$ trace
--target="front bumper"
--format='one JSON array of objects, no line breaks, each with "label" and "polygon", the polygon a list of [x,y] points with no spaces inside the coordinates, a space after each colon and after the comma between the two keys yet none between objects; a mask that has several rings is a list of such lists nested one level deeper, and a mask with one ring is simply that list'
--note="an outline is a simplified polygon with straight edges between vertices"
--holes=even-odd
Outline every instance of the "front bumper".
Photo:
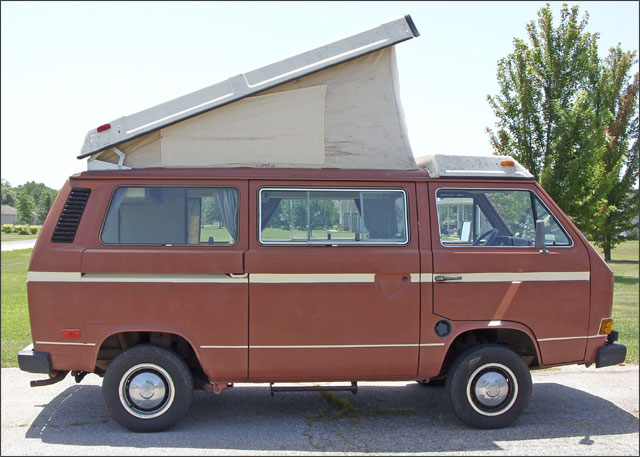
[{"label": "front bumper", "polygon": [[596,355],[596,368],[598,368],[620,364],[626,359],[626,346],[614,343],[618,338],[618,332],[612,331],[609,335],[605,344],[605,346],[598,348]]},{"label": "front bumper", "polygon": [[42,373],[49,374],[55,372],[52,368],[51,357],[48,352],[39,352],[33,351],[33,344],[31,344],[18,352],[18,362],[20,370],[32,373]]}]

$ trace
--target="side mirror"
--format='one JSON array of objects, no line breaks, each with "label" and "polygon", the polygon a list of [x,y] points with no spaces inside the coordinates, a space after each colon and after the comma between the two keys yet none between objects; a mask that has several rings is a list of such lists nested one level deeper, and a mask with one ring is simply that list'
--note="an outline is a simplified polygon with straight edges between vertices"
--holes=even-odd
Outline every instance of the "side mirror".
[{"label": "side mirror", "polygon": [[535,227],[535,248],[544,254],[548,252],[545,245],[545,228],[544,221],[537,219]]}]

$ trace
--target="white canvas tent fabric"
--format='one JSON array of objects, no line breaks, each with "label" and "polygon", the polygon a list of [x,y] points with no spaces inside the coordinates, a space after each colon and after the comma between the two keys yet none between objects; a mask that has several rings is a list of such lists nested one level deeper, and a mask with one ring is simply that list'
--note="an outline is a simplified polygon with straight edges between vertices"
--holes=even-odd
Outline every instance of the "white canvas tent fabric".
[{"label": "white canvas tent fabric", "polygon": [[[417,169],[409,142],[400,99],[395,51],[393,45],[385,48],[302,77],[252,96],[239,100],[118,145],[118,149],[125,153],[124,166],[135,168],[160,167],[271,167],[316,168],[383,169]],[[119,157],[112,148],[94,156],[101,161],[118,163]]]}]

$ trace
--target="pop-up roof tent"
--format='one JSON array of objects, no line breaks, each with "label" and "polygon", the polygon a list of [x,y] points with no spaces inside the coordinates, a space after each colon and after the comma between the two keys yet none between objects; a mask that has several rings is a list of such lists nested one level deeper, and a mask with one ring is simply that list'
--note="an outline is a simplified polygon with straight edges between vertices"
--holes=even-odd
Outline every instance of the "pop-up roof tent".
[{"label": "pop-up roof tent", "polygon": [[88,132],[79,159],[89,157],[88,169],[168,167],[278,167],[299,168],[418,169],[409,144],[400,98],[394,45],[419,35],[410,17],[406,16],[352,36],[232,78],[132,115],[122,117]]}]

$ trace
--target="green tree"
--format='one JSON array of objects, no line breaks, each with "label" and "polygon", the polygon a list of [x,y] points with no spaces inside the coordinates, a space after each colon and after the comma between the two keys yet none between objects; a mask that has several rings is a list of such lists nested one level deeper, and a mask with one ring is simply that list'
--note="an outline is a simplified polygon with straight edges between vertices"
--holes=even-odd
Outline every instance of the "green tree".
[{"label": "green tree", "polygon": [[37,202],[40,200],[41,194],[49,189],[45,184],[41,183],[37,183],[34,181],[29,181],[22,185],[17,186],[17,191],[19,192],[23,191],[31,195],[34,201]]},{"label": "green tree", "polygon": [[339,212],[335,205],[333,200],[318,200],[310,200],[310,221],[312,229],[329,229],[339,222]]},{"label": "green tree", "polygon": [[548,4],[538,11],[538,21],[532,21],[526,26],[529,42],[515,38],[514,52],[498,62],[497,78],[500,88],[499,94],[487,98],[498,119],[496,132],[486,129],[495,153],[513,156],[527,168],[584,233],[604,250],[605,258],[609,259],[611,250],[621,239],[620,234],[629,227],[631,219],[638,214],[637,203],[638,156],[637,149],[637,117],[638,75],[630,76],[636,53],[622,51],[619,46],[611,49],[606,59],[599,60],[597,44],[599,34],[586,32],[588,12],[580,20],[578,6],[568,7],[565,3],[560,14],[560,24],[554,28],[551,8]]},{"label": "green tree", "polygon": [[295,229],[302,230],[308,230],[307,217],[307,204],[306,200],[294,200],[292,209],[293,215],[293,225]]},{"label": "green tree", "polygon": [[1,183],[1,192],[2,196],[1,201],[3,205],[7,205],[15,207],[17,203],[16,198],[16,191],[11,186],[9,182],[2,178]]},{"label": "green tree", "polygon": [[633,220],[639,213],[637,183],[640,167],[640,157],[638,143],[638,102],[639,76],[637,72],[631,84],[624,78],[633,62],[633,54],[623,52],[618,48],[610,50],[602,81],[609,83],[602,85],[608,89],[603,97],[603,108],[609,118],[605,134],[605,143],[600,159],[600,163],[597,169],[595,191],[589,202],[594,211],[590,219],[593,225],[592,240],[603,248],[606,260],[611,260],[611,250],[625,238],[623,233],[634,230]]},{"label": "green tree", "polygon": [[40,197],[36,203],[37,208],[35,210],[37,218],[41,224],[43,224],[55,199],[57,193],[50,189],[46,189],[45,191],[41,192]]},{"label": "green tree", "polygon": [[31,196],[27,191],[23,190],[18,192],[17,197],[17,220],[23,223],[30,224],[33,222],[33,213],[36,207],[35,202],[32,196]]},{"label": "green tree", "polygon": [[268,222],[268,227],[279,228],[285,230],[290,230],[291,204],[291,200],[284,200],[283,198],[278,206],[274,211],[271,218]]},{"label": "green tree", "polygon": [[206,224],[213,225],[216,220],[219,224],[220,228],[222,224],[222,217],[219,210],[214,197],[204,197],[202,201],[203,223]]}]

